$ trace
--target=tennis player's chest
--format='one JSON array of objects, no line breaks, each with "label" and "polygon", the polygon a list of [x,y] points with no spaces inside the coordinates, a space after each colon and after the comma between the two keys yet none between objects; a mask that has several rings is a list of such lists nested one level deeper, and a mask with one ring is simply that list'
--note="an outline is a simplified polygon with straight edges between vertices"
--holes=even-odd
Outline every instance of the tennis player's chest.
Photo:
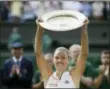
[{"label": "tennis player's chest", "polygon": [[74,87],[73,85],[73,81],[69,76],[65,77],[67,76],[62,76],[62,78],[60,80],[56,78],[53,76],[51,76],[48,81],[47,84],[47,88],[73,88]]}]

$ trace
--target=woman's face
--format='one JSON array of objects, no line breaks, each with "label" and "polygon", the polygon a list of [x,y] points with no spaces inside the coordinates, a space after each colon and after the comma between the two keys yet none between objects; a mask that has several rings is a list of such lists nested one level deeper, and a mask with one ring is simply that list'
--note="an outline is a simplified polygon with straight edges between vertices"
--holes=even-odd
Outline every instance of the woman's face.
[{"label": "woman's face", "polygon": [[67,69],[68,63],[68,56],[67,52],[63,51],[59,51],[59,50],[55,52],[54,55],[54,64],[57,72],[58,71],[63,72]]}]

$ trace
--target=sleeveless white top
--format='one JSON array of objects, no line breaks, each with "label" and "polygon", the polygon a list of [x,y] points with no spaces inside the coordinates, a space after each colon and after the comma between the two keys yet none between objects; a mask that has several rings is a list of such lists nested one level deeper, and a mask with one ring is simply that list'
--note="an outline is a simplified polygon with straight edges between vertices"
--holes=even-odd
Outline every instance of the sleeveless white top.
[{"label": "sleeveless white top", "polygon": [[71,76],[69,72],[64,72],[62,75],[60,81],[56,75],[56,72],[54,72],[49,78],[46,84],[45,88],[76,88],[74,81],[73,81]]}]

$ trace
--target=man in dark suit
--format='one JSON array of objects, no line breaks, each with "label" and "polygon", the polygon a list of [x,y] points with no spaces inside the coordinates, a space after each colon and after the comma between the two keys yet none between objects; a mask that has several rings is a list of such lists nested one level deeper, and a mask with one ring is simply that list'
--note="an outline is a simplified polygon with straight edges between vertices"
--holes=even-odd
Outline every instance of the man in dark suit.
[{"label": "man in dark suit", "polygon": [[6,60],[3,65],[3,83],[10,89],[27,89],[31,88],[32,84],[31,86],[33,74],[33,69],[32,62],[26,59],[23,55],[23,47],[22,43],[17,42],[13,42],[15,43],[12,43],[11,48],[12,57]]}]

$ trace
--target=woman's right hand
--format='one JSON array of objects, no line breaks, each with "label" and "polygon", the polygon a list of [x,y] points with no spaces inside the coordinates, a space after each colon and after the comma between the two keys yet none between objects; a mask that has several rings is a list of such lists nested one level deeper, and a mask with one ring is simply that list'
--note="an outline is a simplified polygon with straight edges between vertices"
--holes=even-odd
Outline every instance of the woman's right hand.
[{"label": "woman's right hand", "polygon": [[82,29],[87,29],[89,21],[88,19],[84,21],[84,26],[83,24]]},{"label": "woman's right hand", "polygon": [[43,22],[43,20],[40,16],[36,21],[37,24],[39,25],[40,22]]}]

